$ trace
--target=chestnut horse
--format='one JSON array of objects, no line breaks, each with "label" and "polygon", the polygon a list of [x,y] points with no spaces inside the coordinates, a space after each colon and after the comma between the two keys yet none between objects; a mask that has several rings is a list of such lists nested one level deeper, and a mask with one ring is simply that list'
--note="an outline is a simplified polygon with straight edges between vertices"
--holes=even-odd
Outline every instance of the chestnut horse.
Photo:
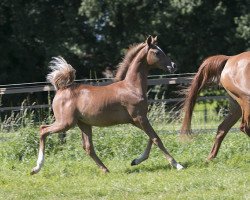
[{"label": "chestnut horse", "polygon": [[148,108],[147,99],[147,76],[150,69],[155,68],[160,68],[164,70],[174,71],[175,65],[156,44],[156,38],[149,36],[145,43],[138,44],[130,48],[123,61],[120,65],[116,77],[116,82],[106,86],[93,86],[74,83],[75,77],[75,69],[70,65],[61,57],[57,57],[52,60],[50,64],[52,71],[47,77],[47,80],[54,85],[56,92],[52,105],[56,122],[50,125],[42,125],[40,128],[40,144],[37,165],[33,169],[31,174],[35,174],[39,172],[44,162],[45,142],[46,137],[50,134],[66,131],[76,125],[80,128],[82,135],[82,140],[83,148],[87,153],[104,172],[108,172],[107,168],[98,157],[95,152],[92,140],[92,126],[109,126],[119,124],[125,124],[129,123],[141,129],[148,135],[149,139],[148,144],[143,154],[138,158],[133,160],[131,165],[137,165],[148,158],[152,143],[158,146],[165,156],[171,165],[179,170],[183,168],[168,152],[160,139],[150,124],[147,115]]},{"label": "chestnut horse", "polygon": [[209,155],[207,159],[210,160],[216,157],[221,144],[224,138],[233,125],[242,117],[241,125],[240,126],[240,130],[250,136],[250,52],[244,52],[237,55],[232,56],[218,55],[210,57],[204,60],[200,67],[191,84],[186,94],[186,97],[184,103],[184,111],[185,113],[183,123],[182,122],[181,134],[186,134],[190,133],[191,125],[191,120],[194,107],[197,96],[206,83],[212,82],[219,83],[223,86],[229,95],[230,103],[230,107],[229,112],[225,119],[218,127],[217,133],[214,144]]}]

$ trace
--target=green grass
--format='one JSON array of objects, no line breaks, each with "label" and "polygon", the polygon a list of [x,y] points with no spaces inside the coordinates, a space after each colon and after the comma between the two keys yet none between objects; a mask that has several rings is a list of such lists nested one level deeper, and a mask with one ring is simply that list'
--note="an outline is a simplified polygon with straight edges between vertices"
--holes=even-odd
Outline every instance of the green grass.
[{"label": "green grass", "polygon": [[94,128],[94,143],[98,154],[111,172],[107,174],[103,174],[81,148],[80,131],[76,128],[67,133],[67,143],[63,145],[59,144],[57,135],[48,138],[45,163],[39,174],[32,176],[28,175],[36,163],[38,143],[38,128],[24,128],[14,132],[0,133],[0,199],[94,199],[150,199],[250,199],[250,144],[247,136],[239,132],[231,133],[225,138],[218,156],[213,162],[207,163],[205,161],[213,142],[214,134],[203,134],[195,135],[192,142],[180,142],[177,135],[164,133],[169,132],[169,127],[155,124],[154,127],[159,134],[167,148],[176,159],[185,166],[186,170],[178,171],[171,168],[159,150],[154,146],[148,160],[137,166],[130,167],[130,162],[142,153],[147,144],[147,137],[140,131],[128,125],[124,125],[106,128]]}]

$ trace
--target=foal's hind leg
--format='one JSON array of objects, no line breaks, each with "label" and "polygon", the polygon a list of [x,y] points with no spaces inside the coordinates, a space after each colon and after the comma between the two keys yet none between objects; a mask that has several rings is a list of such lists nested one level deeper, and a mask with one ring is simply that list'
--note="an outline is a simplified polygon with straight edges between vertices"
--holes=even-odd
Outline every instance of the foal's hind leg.
[{"label": "foal's hind leg", "polygon": [[218,127],[216,138],[210,153],[207,159],[208,160],[210,160],[216,157],[217,154],[221,144],[226,135],[233,125],[238,121],[241,116],[241,109],[238,103],[232,99],[230,99],[230,108],[229,113],[224,120]]},{"label": "foal's hind leg", "polygon": [[66,124],[58,123],[56,122],[51,125],[42,125],[40,128],[40,141],[39,152],[37,161],[37,165],[32,170],[31,175],[38,173],[41,169],[44,162],[45,144],[45,140],[47,136],[51,133],[55,133],[68,130],[70,127]]},{"label": "foal's hind leg", "polygon": [[102,162],[96,154],[94,148],[92,138],[92,127],[81,122],[78,122],[78,125],[81,130],[82,134],[82,141],[83,147],[86,152],[95,162],[101,169],[101,170],[105,172],[109,172],[109,171],[105,165]]},{"label": "foal's hind leg", "polygon": [[[152,127],[149,122],[147,117],[145,116],[139,116],[135,118],[134,117],[134,121],[137,126],[144,130],[144,132],[148,135],[152,142],[160,148],[164,154],[166,158],[172,166],[178,169],[178,170],[183,169],[183,166],[176,162],[174,158],[170,155],[164,146],[161,140]],[[149,146],[149,143],[148,144]]]}]

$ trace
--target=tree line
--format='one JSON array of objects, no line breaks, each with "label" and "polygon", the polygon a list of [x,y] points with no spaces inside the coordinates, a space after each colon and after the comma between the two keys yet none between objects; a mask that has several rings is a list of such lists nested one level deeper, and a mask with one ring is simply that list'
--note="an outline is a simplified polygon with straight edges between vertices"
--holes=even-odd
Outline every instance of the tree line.
[{"label": "tree line", "polygon": [[129,45],[136,43],[143,42],[148,35],[158,35],[159,45],[178,65],[179,73],[196,71],[200,62],[206,57],[216,54],[223,54],[232,55],[249,49],[250,41],[250,0],[244,0],[160,0],[62,0],[0,0],[0,50],[1,54],[0,69],[0,84],[45,81],[45,77],[48,72],[48,63],[53,56],[62,55],[77,71],[77,78],[101,77],[103,72],[107,67],[114,69],[121,59]]}]

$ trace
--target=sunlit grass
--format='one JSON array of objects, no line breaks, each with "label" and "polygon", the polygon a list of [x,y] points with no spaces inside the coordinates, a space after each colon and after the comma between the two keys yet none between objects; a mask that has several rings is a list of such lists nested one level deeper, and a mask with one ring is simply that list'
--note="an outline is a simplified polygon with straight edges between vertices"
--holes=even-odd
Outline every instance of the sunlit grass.
[{"label": "sunlit grass", "polygon": [[66,144],[62,145],[58,142],[57,134],[48,138],[45,163],[40,173],[33,176],[28,175],[36,163],[38,139],[38,128],[29,128],[21,129],[15,132],[0,133],[0,199],[124,199],[250,199],[250,144],[247,136],[239,132],[231,133],[225,138],[218,156],[214,161],[209,163],[205,161],[213,142],[214,134],[199,134],[194,136],[192,141],[186,142],[180,142],[177,134],[166,134],[169,128],[161,124],[154,123],[154,127],[159,134],[168,150],[176,159],[187,168],[181,172],[170,167],[161,152],[154,146],[149,159],[140,165],[131,167],[130,164],[132,160],[141,154],[146,146],[147,138],[145,134],[129,125],[124,125],[106,128],[93,128],[94,142],[98,154],[111,172],[107,174],[103,174],[91,159],[86,155],[81,146],[80,131],[76,128],[68,132]]}]

